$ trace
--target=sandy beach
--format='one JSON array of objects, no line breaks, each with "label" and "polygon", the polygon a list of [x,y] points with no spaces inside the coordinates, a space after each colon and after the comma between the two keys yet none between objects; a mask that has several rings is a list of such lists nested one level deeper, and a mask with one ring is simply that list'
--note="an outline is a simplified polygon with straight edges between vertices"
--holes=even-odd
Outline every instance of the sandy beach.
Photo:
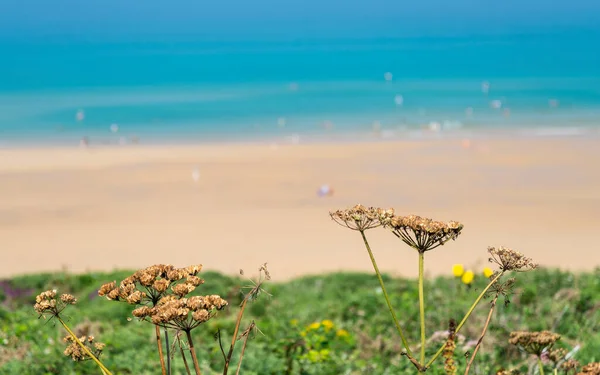
[{"label": "sandy beach", "polygon": [[[440,220],[459,220],[466,226],[458,240],[427,254],[425,262],[431,275],[448,273],[453,262],[478,270],[487,262],[487,245],[513,247],[544,265],[572,270],[590,270],[600,265],[600,254],[596,240],[600,208],[600,149],[596,138],[479,139],[467,146],[459,140],[439,140],[291,145],[260,145],[136,146],[80,149],[72,148],[0,149],[0,243],[4,256],[0,266],[0,277],[64,269],[75,272],[143,267],[155,263],[171,263],[177,266],[200,263],[209,269],[235,274],[241,267],[249,273],[266,261],[276,281],[307,274],[341,270],[372,271],[359,235],[334,224],[327,211],[358,204],[393,207],[401,214],[418,214]],[[369,233],[381,269],[396,275],[413,276],[417,273],[416,254],[385,230],[379,228]],[[336,192],[330,197],[317,197],[318,188],[328,183]]]}]

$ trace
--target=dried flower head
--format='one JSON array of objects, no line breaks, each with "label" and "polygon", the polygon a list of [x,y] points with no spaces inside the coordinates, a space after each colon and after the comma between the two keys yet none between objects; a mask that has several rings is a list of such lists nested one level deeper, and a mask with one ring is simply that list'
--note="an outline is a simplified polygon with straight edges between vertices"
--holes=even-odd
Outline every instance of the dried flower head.
[{"label": "dried flower head", "polygon": [[439,246],[443,245],[450,240],[455,240],[463,229],[463,225],[456,221],[442,222],[414,215],[407,216],[393,216],[385,226],[391,229],[393,233],[405,243],[422,253],[434,249]]},{"label": "dried flower head", "polygon": [[555,348],[555,349],[548,350],[546,354],[546,358],[556,364],[564,359],[567,354],[568,353],[566,349],[562,348]]},{"label": "dried flower head", "polygon": [[549,331],[534,332],[522,331],[516,331],[510,333],[509,343],[516,346],[520,347],[528,353],[536,355],[539,357],[545,350],[549,350],[562,336]]},{"label": "dried flower head", "polygon": [[[91,359],[88,353],[83,350],[80,345],[71,335],[67,336],[62,340],[68,344],[66,348],[63,352],[65,356],[71,357],[73,361],[83,361]],[[94,342],[95,338],[92,336],[83,336],[76,339],[82,344],[97,358],[101,355],[105,345],[104,343]]]},{"label": "dried flower head", "polygon": [[491,256],[489,261],[498,265],[502,271],[520,271],[522,272],[532,270],[537,268],[537,264],[533,262],[531,258],[526,257],[518,251],[503,247],[496,248],[494,247],[488,247],[488,251]]},{"label": "dried flower head", "polygon": [[571,358],[566,360],[559,365],[559,368],[567,373],[572,372],[570,371],[575,371],[579,368],[580,364],[578,361]]},{"label": "dried flower head", "polygon": [[34,310],[41,316],[49,315],[50,316],[58,316],[68,305],[72,305],[76,304],[77,300],[73,295],[69,294],[63,294],[57,299],[57,290],[49,290],[44,292],[43,292],[36,296],[36,302],[34,305]]},{"label": "dried flower head", "polygon": [[177,298],[173,296],[166,296],[158,302],[157,306],[151,309],[138,309],[134,310],[134,316],[145,318],[149,317],[154,324],[188,331],[207,321],[213,317],[217,311],[222,309],[229,304],[218,295],[211,295],[207,296],[195,296],[188,298]]},{"label": "dried flower head", "polygon": [[133,274],[126,278],[117,285],[115,281],[102,285],[97,293],[101,296],[105,296],[108,300],[125,301],[134,305],[148,305],[153,306],[157,304],[159,300],[170,293],[174,293],[180,297],[184,297],[205,281],[196,276],[201,269],[203,265],[192,265],[184,268],[178,269],[169,264],[157,264],[137,271]]},{"label": "dried flower head", "polygon": [[337,210],[330,213],[331,218],[337,223],[350,229],[362,232],[366,230],[378,227],[389,222],[394,214],[394,209],[385,209],[370,207],[366,207],[359,204],[351,208],[343,210]]},{"label": "dried flower head", "polygon": [[583,367],[581,372],[576,375],[600,375],[600,362],[593,362],[595,363],[590,363],[584,366]]}]

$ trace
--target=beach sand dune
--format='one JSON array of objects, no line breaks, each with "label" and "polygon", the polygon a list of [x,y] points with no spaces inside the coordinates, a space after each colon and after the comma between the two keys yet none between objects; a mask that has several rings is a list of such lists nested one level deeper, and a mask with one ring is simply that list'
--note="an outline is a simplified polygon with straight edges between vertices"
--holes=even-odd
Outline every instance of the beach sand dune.
[{"label": "beach sand dune", "polygon": [[[441,140],[269,146],[255,145],[141,146],[88,149],[0,149],[0,245],[4,255],[0,267],[0,277],[65,268],[75,272],[143,267],[155,263],[170,263],[180,266],[200,262],[207,268],[235,274],[241,267],[249,271],[267,261],[275,279],[282,280],[302,275],[341,270],[371,271],[371,266],[359,235],[333,223],[327,211],[358,204],[393,207],[401,214],[416,214],[440,220],[459,220],[466,226],[458,240],[427,254],[425,261],[431,275],[448,273],[453,262],[478,270],[487,262],[487,245],[512,247],[536,259],[541,265],[573,270],[590,270],[600,265],[600,254],[596,240],[600,215],[600,149],[596,139],[568,138],[475,140],[466,146],[459,140]],[[412,277],[417,273],[416,254],[384,229],[370,231],[372,245],[383,272]],[[326,183],[336,192],[332,196],[318,197],[317,190]]]}]

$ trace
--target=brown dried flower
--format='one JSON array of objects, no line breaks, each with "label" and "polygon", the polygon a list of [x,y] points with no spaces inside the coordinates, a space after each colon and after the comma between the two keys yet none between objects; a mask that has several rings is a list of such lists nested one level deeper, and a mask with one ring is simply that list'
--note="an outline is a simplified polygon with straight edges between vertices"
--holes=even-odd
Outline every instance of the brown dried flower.
[{"label": "brown dried flower", "polygon": [[571,371],[575,371],[579,368],[580,364],[578,361],[571,358],[563,362],[558,367],[568,373]]},{"label": "brown dried flower", "polygon": [[488,247],[488,251],[491,255],[489,261],[498,265],[502,271],[520,271],[522,272],[532,270],[537,268],[537,264],[533,262],[531,258],[526,257],[518,251],[503,247],[496,248],[494,247]]},{"label": "brown dried flower", "polygon": [[110,292],[116,288],[116,281],[112,281],[114,282],[107,283],[102,285],[99,290],[98,293],[99,296],[105,296]]},{"label": "brown dried flower", "polygon": [[[67,346],[63,353],[67,356],[71,357],[73,361],[83,361],[91,359],[91,358],[81,347],[70,334],[69,336],[64,337],[63,341],[69,344]],[[101,355],[105,345],[104,343],[94,342],[95,338],[92,336],[83,336],[77,339],[97,358]]]},{"label": "brown dried flower", "polygon": [[64,310],[68,305],[72,305],[76,304],[77,300],[73,295],[69,294],[62,294],[58,299],[56,298],[57,294],[57,290],[49,290],[43,292],[36,296],[36,302],[34,305],[34,310],[40,314],[40,316],[46,315],[53,316],[58,316],[62,310]]},{"label": "brown dried flower", "polygon": [[581,372],[576,375],[600,375],[600,362],[593,362],[595,363],[590,363],[584,366],[583,367]]},{"label": "brown dried flower", "polygon": [[161,299],[152,311],[146,310],[137,312],[137,314],[144,317],[149,316],[154,324],[188,331],[207,321],[214,316],[215,312],[225,307],[228,303],[218,295],[202,296],[195,296],[188,298],[177,298],[171,295]]},{"label": "brown dried flower", "polygon": [[378,227],[386,223],[390,220],[394,213],[394,209],[385,209],[370,207],[366,207],[359,204],[351,208],[343,210],[337,210],[330,213],[331,218],[337,223],[350,229],[362,232],[366,230]]},{"label": "brown dried flower", "polygon": [[434,249],[439,246],[443,245],[450,240],[455,240],[463,229],[463,225],[456,221],[442,222],[414,215],[407,216],[393,216],[385,226],[392,230],[393,233],[405,243],[422,253]]},{"label": "brown dried flower", "polygon": [[546,358],[551,361],[555,363],[555,364],[563,360],[567,354],[568,353],[566,349],[562,348],[555,348],[557,349],[552,349],[547,352],[546,354]]},{"label": "brown dried flower", "polygon": [[534,332],[522,331],[516,331],[510,333],[509,343],[519,347],[529,353],[540,357],[544,351],[550,349],[562,336],[549,331]]}]

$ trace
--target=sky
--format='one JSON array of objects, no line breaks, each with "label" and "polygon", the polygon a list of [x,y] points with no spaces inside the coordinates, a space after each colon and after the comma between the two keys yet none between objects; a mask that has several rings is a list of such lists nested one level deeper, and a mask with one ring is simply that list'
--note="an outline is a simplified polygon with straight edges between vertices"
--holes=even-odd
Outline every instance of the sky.
[{"label": "sky", "polygon": [[388,36],[395,37],[404,35],[417,36],[456,34],[533,31],[537,29],[600,27],[600,0],[415,0],[411,1],[393,0],[217,0],[86,0],[0,0],[0,38],[44,36],[53,35],[90,36],[191,34],[212,37],[288,36],[293,37]]}]

